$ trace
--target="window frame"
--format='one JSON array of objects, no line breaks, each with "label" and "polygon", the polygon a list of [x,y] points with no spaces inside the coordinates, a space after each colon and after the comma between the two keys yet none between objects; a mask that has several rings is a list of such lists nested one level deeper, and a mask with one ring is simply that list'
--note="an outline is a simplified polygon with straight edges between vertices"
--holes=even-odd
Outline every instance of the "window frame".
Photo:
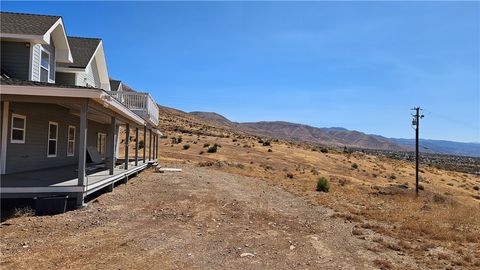
[{"label": "window frame", "polygon": [[[41,81],[41,74],[42,68],[46,70],[47,72],[47,83],[51,81],[50,77],[51,63],[50,64],[51,57],[50,52],[49,52],[43,48],[41,48],[40,53],[39,73],[40,83]],[[43,67],[42,64],[42,53],[45,52],[48,56],[48,68]]]},{"label": "window frame", "polygon": [[[27,116],[14,113],[12,113],[11,118],[11,128],[10,132],[11,134],[10,139],[10,143],[19,144],[25,144],[26,136],[26,117]],[[19,140],[13,139],[13,130],[22,130],[23,132],[22,140]],[[17,128],[14,127],[14,118],[18,118],[23,120],[24,122],[23,129]]]},{"label": "window frame", "polygon": [[[47,157],[49,158],[53,157],[57,157],[58,151],[58,122],[50,121],[49,121],[48,125],[48,129],[47,146]],[[56,130],[55,139],[51,139],[50,136],[50,131],[51,133],[50,127],[51,125],[55,125],[56,126]],[[50,141],[55,141],[55,153],[54,155],[50,155],[49,153],[50,147]]]},{"label": "window frame", "polygon": [[[67,148],[66,153],[67,151],[67,156],[73,156],[75,155],[75,151],[76,133],[76,126],[72,125],[69,125],[67,129]],[[73,152],[71,153],[69,153],[69,144],[72,143],[73,143],[73,149],[72,147]],[[72,129],[73,127],[73,139],[70,138],[70,129]]]},{"label": "window frame", "polygon": [[[102,132],[98,132],[97,135],[97,150],[101,158],[105,158],[106,152],[106,145],[107,139],[106,135],[108,134]],[[99,147],[99,143],[101,136],[104,137],[103,145],[103,149],[100,149],[103,151],[100,151]]]}]

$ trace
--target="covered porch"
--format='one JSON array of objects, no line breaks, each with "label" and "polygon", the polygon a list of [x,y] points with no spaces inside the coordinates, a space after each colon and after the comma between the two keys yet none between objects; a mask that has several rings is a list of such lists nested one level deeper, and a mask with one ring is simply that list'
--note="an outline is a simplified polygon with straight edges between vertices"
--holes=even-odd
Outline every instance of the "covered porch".
[{"label": "covered porch", "polygon": [[[0,165],[1,177],[0,186],[2,198],[31,198],[39,196],[66,195],[75,199],[76,207],[83,207],[86,196],[103,188],[113,188],[116,182],[125,180],[143,170],[150,164],[154,164],[158,154],[158,130],[119,101],[112,97],[103,90],[67,88],[51,85],[2,85],[2,100],[1,151]],[[13,144],[11,140],[13,115],[22,115],[24,122],[23,142]],[[56,132],[46,131],[52,125],[48,123],[55,123]],[[72,155],[68,154],[70,148],[74,149]],[[74,146],[68,148],[70,140]],[[48,151],[53,144],[54,151]],[[74,135],[70,136],[70,129]]]},{"label": "covered porch", "polygon": [[111,192],[115,184],[120,181],[126,181],[143,170],[150,164],[154,163],[154,160],[148,160],[144,162],[140,161],[136,164],[133,162],[129,162],[129,166],[126,170],[124,164],[114,166],[113,174],[111,174],[109,169],[101,165],[89,166],[85,174],[85,184],[82,186],[79,185],[78,173],[77,166],[73,165],[44,169],[33,171],[10,174],[2,176],[1,187],[2,198],[30,198],[46,196],[69,195],[69,197],[76,197],[79,192],[88,195],[104,188]]}]

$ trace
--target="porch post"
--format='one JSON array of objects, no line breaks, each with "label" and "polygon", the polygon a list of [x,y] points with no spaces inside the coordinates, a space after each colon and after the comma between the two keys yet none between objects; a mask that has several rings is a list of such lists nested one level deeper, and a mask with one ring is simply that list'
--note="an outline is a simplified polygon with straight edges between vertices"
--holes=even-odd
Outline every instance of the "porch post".
[{"label": "porch post", "polygon": [[155,159],[159,160],[158,159],[159,144],[159,136],[157,133],[156,142],[156,149],[155,154],[156,152],[155,156]]},{"label": "porch post", "polygon": [[125,162],[124,169],[126,170],[128,169],[129,159],[129,151],[130,133],[130,127],[128,123],[127,122],[126,126],[125,149]]},{"label": "porch post", "polygon": [[143,143],[144,141],[143,146],[143,163],[145,163],[146,159],[146,136],[147,130],[146,125],[144,125],[143,134]]},{"label": "porch post", "polygon": [[149,162],[152,158],[152,131],[153,130],[149,129]]},{"label": "porch post", "polygon": [[3,101],[2,123],[1,145],[0,162],[0,174],[5,174],[6,172],[6,156],[7,152],[8,132],[9,110],[9,102],[7,101]]},{"label": "porch post", "polygon": [[153,134],[153,143],[152,156],[153,161],[155,158],[156,140],[156,134]]},{"label": "porch post", "polygon": [[80,115],[80,123],[79,142],[79,146],[78,169],[78,186],[82,187],[82,191],[77,194],[77,198],[76,207],[80,208],[85,206],[84,201],[84,197],[86,189],[85,176],[86,157],[87,135],[87,124],[88,102],[84,102],[86,103],[81,104]]},{"label": "porch post", "polygon": [[139,136],[139,130],[137,126],[135,129],[135,166],[138,166],[138,150],[139,142],[138,138]]},{"label": "porch post", "polygon": [[116,161],[116,149],[115,145],[116,127],[116,119],[113,115],[111,118],[110,133],[108,144],[110,154],[108,168],[109,166],[109,174],[112,175],[114,174],[114,170]]}]

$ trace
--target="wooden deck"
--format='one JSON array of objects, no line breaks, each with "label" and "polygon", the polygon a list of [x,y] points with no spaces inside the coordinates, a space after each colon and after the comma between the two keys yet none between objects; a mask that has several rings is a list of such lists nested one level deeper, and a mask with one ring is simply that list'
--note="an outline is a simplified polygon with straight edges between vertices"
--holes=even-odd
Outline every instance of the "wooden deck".
[{"label": "wooden deck", "polygon": [[[27,172],[4,175],[0,178],[1,198],[31,198],[39,196],[60,195],[70,195],[75,196],[82,192],[87,195],[113,184],[119,181],[124,180],[133,175],[145,169],[148,165],[149,161],[144,162],[140,161],[136,167],[131,161],[127,170],[123,169],[123,165],[116,166],[114,170],[114,174],[110,176],[108,168],[99,166],[98,168],[88,170],[86,176],[86,186],[78,186],[78,174],[76,165],[53,168]],[[154,162],[152,159],[150,162]]]}]

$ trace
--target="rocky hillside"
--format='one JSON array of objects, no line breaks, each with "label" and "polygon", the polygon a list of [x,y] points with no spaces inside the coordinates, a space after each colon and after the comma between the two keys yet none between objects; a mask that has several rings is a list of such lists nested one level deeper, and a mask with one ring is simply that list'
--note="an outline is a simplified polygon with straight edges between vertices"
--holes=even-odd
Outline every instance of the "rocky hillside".
[{"label": "rocky hillside", "polygon": [[381,136],[375,135],[369,135],[361,132],[348,130],[341,128],[318,128],[306,125],[280,121],[267,121],[243,123],[232,122],[223,116],[216,113],[206,112],[193,112],[189,114],[199,118],[220,127],[225,127],[238,130],[250,134],[258,136],[263,136],[288,140],[322,144],[327,145],[341,147],[346,146],[351,147],[401,151],[407,149]]}]

